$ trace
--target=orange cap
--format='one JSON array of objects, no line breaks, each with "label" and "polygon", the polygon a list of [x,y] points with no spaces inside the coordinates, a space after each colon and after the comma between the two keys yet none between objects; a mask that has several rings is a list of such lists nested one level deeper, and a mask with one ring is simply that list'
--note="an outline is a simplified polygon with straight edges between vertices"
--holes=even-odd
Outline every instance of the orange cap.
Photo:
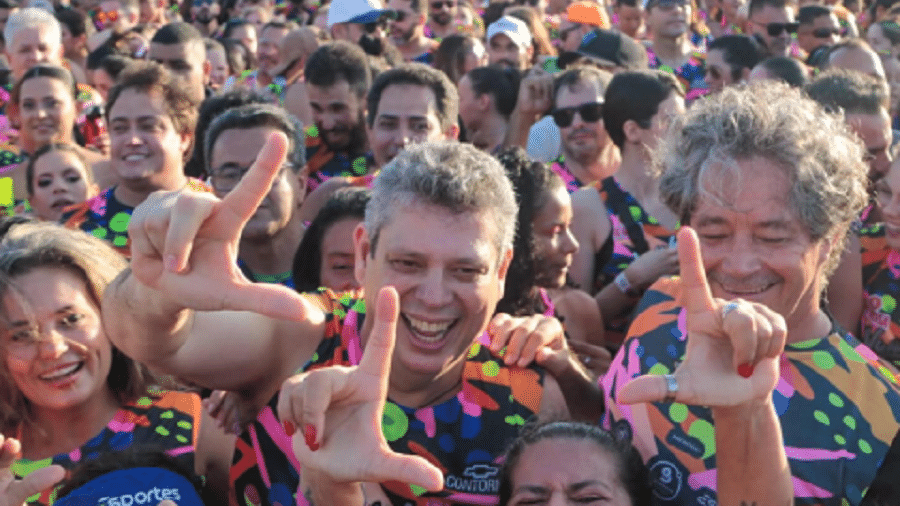
[{"label": "orange cap", "polygon": [[571,3],[566,11],[566,16],[569,21],[575,23],[581,23],[603,28],[610,28],[610,23],[606,13],[601,5],[594,2],[584,1]]}]

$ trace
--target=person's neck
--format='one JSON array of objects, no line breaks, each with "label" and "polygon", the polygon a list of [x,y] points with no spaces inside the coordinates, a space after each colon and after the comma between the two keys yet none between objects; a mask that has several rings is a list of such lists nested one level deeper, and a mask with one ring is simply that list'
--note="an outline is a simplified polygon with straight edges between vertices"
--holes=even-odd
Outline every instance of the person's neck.
[{"label": "person's neck", "polygon": [[258,70],[256,79],[258,87],[265,87],[272,83],[274,79],[272,75],[271,77],[268,72],[262,70]]},{"label": "person's neck", "polygon": [[478,133],[481,140],[486,141],[485,148],[488,152],[493,152],[498,146],[502,144],[506,135],[508,124],[506,120],[496,112],[486,114],[472,130]]},{"label": "person's neck", "polygon": [[610,141],[595,158],[594,156],[589,160],[580,160],[572,156],[564,151],[565,167],[585,186],[601,180],[614,174],[617,170],[621,161],[621,156],[617,147]]},{"label": "person's neck", "polygon": [[79,447],[97,435],[113,418],[120,407],[112,391],[107,387],[101,392],[89,398],[86,402],[78,406],[55,409],[32,407],[35,424],[23,426],[22,433],[23,456],[30,460],[42,460],[61,453],[67,453]]},{"label": "person's neck", "polygon": [[259,240],[240,240],[238,256],[247,268],[254,274],[273,275],[284,273],[292,270],[293,264],[293,258],[304,233],[304,229],[299,213],[295,211],[294,215],[288,225],[274,236]]},{"label": "person's neck", "polygon": [[688,33],[687,32],[677,37],[666,37],[658,35],[654,35],[652,39],[652,49],[660,62],[675,69],[682,67],[689,60],[691,53],[691,46],[688,37]]},{"label": "person's neck", "polygon": [[431,39],[426,38],[424,35],[424,25],[416,29],[413,36],[404,44],[396,46],[406,60],[412,60],[422,55],[431,49]]},{"label": "person's neck", "polygon": [[[787,344],[793,344],[805,341],[824,338],[832,331],[832,322],[825,312],[818,307],[818,300],[816,300],[815,305],[807,304],[810,309],[799,316],[793,316],[786,321],[787,327]],[[798,311],[803,308],[804,303],[802,300],[798,307]]]},{"label": "person's neck", "polygon": [[452,22],[445,25],[441,25],[433,22],[429,22],[427,26],[431,29],[432,34],[435,38],[440,39],[452,34],[454,29]]},{"label": "person's neck", "polygon": [[658,197],[658,180],[652,176],[650,171],[651,163],[647,150],[637,143],[630,143],[623,146],[621,163],[615,174],[616,179],[621,187],[633,196],[641,203]]},{"label": "person's neck", "polygon": [[461,389],[466,353],[455,359],[436,375],[408,371],[394,361],[389,379],[388,394],[391,401],[406,407],[416,409],[437,405],[455,396]]},{"label": "person's neck", "polygon": [[[23,136],[20,136],[19,143],[19,148],[22,150],[23,154],[30,155],[34,154],[37,150],[48,144],[46,143],[40,143],[32,139],[27,138]],[[74,140],[70,135],[63,139],[55,139],[50,142],[58,143],[75,144]]]},{"label": "person's neck", "polygon": [[[145,200],[151,194],[156,191],[172,191],[181,189],[187,184],[188,180],[186,176],[181,173],[168,180],[160,183],[125,181],[115,187],[114,192],[115,198],[124,205],[130,207],[136,207]],[[183,172],[180,168],[178,172]]]}]

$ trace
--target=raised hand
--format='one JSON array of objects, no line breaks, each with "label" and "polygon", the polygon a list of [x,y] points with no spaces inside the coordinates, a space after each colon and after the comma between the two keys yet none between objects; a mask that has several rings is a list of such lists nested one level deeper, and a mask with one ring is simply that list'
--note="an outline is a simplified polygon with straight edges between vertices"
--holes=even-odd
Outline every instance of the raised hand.
[{"label": "raised hand", "polygon": [[399,312],[399,298],[394,287],[385,287],[379,292],[374,314],[375,322],[359,365],[354,367],[335,366],[316,370],[290,378],[282,385],[277,408],[279,416],[290,433],[295,427],[302,429],[293,439],[293,449],[303,467],[326,475],[334,482],[381,482],[394,480],[421,486],[434,492],[443,488],[443,478],[440,470],[421,457],[394,453],[387,444],[381,428],[383,410],[387,396],[389,375],[396,334],[396,325]]},{"label": "raised hand", "polygon": [[553,76],[540,69],[535,69],[528,76],[523,78],[520,85],[520,89],[516,107],[518,107],[522,114],[537,115],[546,113],[550,109],[553,104]]},{"label": "raised hand", "polygon": [[[769,397],[778,380],[778,360],[785,346],[787,331],[783,317],[761,304],[740,300],[727,301],[713,298],[706,277],[697,234],[690,227],[682,227],[678,235],[678,251],[682,288],[681,304],[686,310],[688,339],[685,357],[674,373],[678,386],[674,401],[691,405],[722,406],[735,406],[754,399]],[[645,375],[637,378],[622,388],[617,397],[618,401],[626,404],[661,401],[667,397],[667,380],[662,376]]]},{"label": "raised hand", "polygon": [[62,467],[54,465],[34,471],[23,479],[16,479],[10,468],[21,452],[21,443],[15,439],[6,439],[0,435],[0,506],[21,506],[25,504],[26,499],[34,495],[52,487],[64,478],[65,473]]},{"label": "raised hand", "polygon": [[548,347],[554,350],[564,349],[566,339],[563,327],[558,318],[539,315],[535,315],[524,317],[515,317],[502,313],[497,313],[492,319],[488,327],[488,332],[491,338],[490,349],[497,355],[503,348],[507,348],[503,358],[506,365],[516,365],[524,367],[535,361],[540,348]]},{"label": "raised hand", "polygon": [[253,165],[233,190],[221,200],[209,194],[188,191],[156,192],[136,208],[129,224],[133,274],[144,284],[159,290],[175,303],[196,310],[247,310],[278,318],[302,319],[304,306],[301,298],[293,291],[280,285],[252,283],[243,276],[236,262],[241,231],[268,192],[285,158],[287,139],[281,132],[271,135]]}]

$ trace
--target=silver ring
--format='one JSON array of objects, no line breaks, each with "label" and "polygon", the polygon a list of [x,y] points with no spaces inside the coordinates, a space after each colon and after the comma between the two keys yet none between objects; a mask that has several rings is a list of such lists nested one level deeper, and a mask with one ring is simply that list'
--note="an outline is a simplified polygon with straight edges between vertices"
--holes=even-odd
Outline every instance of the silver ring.
[{"label": "silver ring", "polygon": [[587,366],[589,365],[591,361],[591,357],[589,356],[582,356],[582,361],[585,366]]},{"label": "silver ring", "polygon": [[662,402],[667,403],[671,403],[675,402],[676,396],[679,388],[678,383],[674,375],[670,374],[667,374],[663,376],[666,382],[666,395]]},{"label": "silver ring", "polygon": [[724,306],[722,310],[721,314],[723,321],[727,314],[728,314],[733,311],[739,307],[739,304],[735,302],[730,302]]}]

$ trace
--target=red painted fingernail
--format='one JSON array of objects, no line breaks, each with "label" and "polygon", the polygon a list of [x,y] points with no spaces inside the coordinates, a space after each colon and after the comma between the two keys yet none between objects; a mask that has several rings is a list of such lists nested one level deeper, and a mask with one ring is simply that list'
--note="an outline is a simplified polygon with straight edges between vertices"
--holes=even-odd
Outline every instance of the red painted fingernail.
[{"label": "red painted fingernail", "polygon": [[319,449],[320,445],[316,441],[317,431],[314,425],[310,424],[306,424],[304,428],[304,435],[305,441],[307,445],[311,451],[315,451]]},{"label": "red painted fingernail", "polygon": [[754,365],[747,363],[738,366],[737,370],[739,375],[745,378],[749,378],[753,374],[754,370]]},{"label": "red painted fingernail", "polygon": [[285,432],[288,436],[292,436],[296,431],[296,428],[292,422],[288,421],[283,421],[283,425]]}]

